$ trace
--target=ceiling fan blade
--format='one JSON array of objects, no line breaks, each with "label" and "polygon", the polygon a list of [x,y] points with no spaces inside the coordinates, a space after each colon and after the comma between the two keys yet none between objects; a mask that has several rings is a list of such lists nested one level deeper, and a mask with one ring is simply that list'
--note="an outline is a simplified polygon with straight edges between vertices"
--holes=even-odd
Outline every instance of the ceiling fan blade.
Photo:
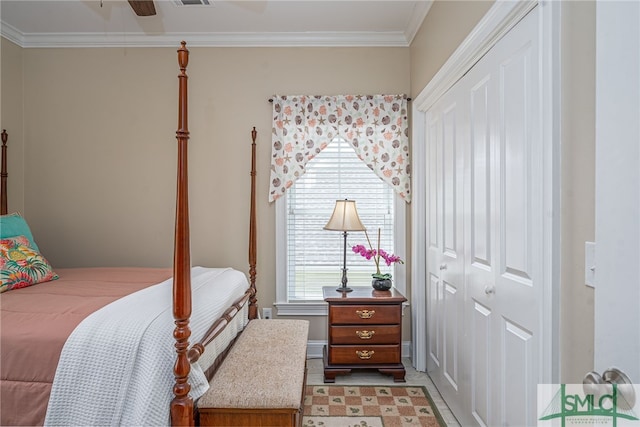
[{"label": "ceiling fan blade", "polygon": [[149,16],[156,15],[156,12],[153,0],[128,0],[129,4],[134,11],[136,15],[141,16]]}]

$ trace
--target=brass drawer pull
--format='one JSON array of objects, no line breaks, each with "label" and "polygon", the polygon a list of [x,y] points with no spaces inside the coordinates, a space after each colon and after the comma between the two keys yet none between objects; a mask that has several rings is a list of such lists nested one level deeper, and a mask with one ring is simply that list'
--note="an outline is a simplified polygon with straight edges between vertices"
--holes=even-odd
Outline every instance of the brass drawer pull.
[{"label": "brass drawer pull", "polygon": [[366,331],[368,330],[358,331],[358,329],[355,333],[360,339],[367,340],[372,338],[375,333],[375,331]]},{"label": "brass drawer pull", "polygon": [[371,359],[372,355],[375,353],[372,349],[371,351],[367,350],[363,350],[361,351],[356,351],[356,353],[360,359],[364,360]]},{"label": "brass drawer pull", "polygon": [[356,314],[362,319],[368,319],[372,318],[375,313],[375,311],[373,310],[356,310]]}]

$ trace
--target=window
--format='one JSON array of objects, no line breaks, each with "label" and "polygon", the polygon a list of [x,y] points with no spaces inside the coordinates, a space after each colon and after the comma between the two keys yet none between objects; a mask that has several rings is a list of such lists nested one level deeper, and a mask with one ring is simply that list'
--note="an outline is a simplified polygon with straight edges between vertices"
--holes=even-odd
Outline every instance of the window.
[{"label": "window", "polygon": [[[374,248],[377,243],[377,229],[381,230],[380,247],[390,253],[394,253],[404,258],[404,201],[397,196],[391,187],[374,174],[357,156],[352,147],[343,139],[336,139],[306,165],[306,173],[276,202],[277,212],[277,299],[279,314],[312,314],[305,310],[287,313],[287,304],[322,302],[322,286],[339,286],[342,274],[344,237],[341,232],[322,229],[331,215],[337,199],[355,199],[361,221],[367,228],[367,232]],[[349,286],[371,286],[371,274],[375,272],[375,263],[352,252],[351,247],[357,244],[368,245],[364,232],[349,232],[347,239],[347,273]],[[395,285],[404,291],[404,266],[397,264],[388,268],[383,262],[380,272],[393,274]]]}]

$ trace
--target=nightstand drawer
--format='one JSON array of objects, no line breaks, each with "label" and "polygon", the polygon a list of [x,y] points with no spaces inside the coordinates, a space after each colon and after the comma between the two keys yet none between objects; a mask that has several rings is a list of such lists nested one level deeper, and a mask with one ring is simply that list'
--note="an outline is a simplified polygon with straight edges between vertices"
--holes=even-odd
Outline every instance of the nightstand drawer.
[{"label": "nightstand drawer", "polygon": [[383,326],[379,325],[373,326],[361,326],[330,326],[331,344],[356,344],[360,345],[381,344],[400,344],[399,340],[401,332],[400,325],[393,325]]},{"label": "nightstand drawer", "polygon": [[370,346],[343,345],[339,346],[330,346],[329,351],[329,362],[336,365],[345,364],[359,364],[357,365],[376,364],[400,363],[401,359],[400,345],[374,345]]},{"label": "nightstand drawer", "polygon": [[332,325],[341,324],[400,324],[401,318],[401,305],[330,305],[329,310],[329,320]]}]

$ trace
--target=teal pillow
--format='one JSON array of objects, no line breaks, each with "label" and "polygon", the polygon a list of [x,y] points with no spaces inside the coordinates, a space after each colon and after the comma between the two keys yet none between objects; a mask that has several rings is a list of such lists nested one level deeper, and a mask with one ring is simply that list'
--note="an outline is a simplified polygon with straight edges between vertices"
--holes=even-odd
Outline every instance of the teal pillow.
[{"label": "teal pillow", "polygon": [[19,236],[25,236],[29,241],[32,248],[39,252],[39,249],[35,242],[30,229],[26,221],[17,213],[12,213],[14,214],[0,216],[0,239],[2,239]]}]

